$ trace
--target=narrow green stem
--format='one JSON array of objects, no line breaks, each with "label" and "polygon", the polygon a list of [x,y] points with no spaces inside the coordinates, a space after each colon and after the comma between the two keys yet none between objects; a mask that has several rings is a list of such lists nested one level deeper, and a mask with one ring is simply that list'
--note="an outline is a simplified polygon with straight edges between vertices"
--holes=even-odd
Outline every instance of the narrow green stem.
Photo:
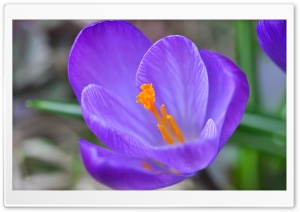
[{"label": "narrow green stem", "polygon": [[59,101],[47,100],[29,100],[26,102],[26,106],[32,108],[51,113],[56,114],[73,117],[74,118],[82,119],[82,116],[80,106],[79,107],[78,103],[68,102]]},{"label": "narrow green stem", "polygon": [[[248,81],[250,86],[250,95],[246,111],[251,112],[257,111],[258,100],[256,80],[255,65],[255,29],[252,21],[244,20],[237,20],[235,26],[236,56],[238,65],[241,69],[247,76]],[[237,168],[238,184],[237,186],[241,189],[249,190],[250,189],[259,189],[259,185],[258,180],[260,177],[258,172],[259,168],[259,154],[257,151],[245,148],[240,148],[240,158],[238,162]]]},{"label": "narrow green stem", "polygon": [[284,95],[284,98],[283,96],[282,101],[278,111],[278,118],[280,118],[282,120],[286,120],[286,95]]},{"label": "narrow green stem", "polygon": [[280,118],[284,120],[286,120],[286,102],[282,107],[280,111]]},{"label": "narrow green stem", "polygon": [[260,185],[259,179],[261,179],[257,176],[260,176],[259,169],[259,156],[258,152],[250,149],[245,148],[241,148],[240,150],[239,159],[239,164],[237,168],[238,172],[238,189],[245,190],[255,190],[259,189]]},{"label": "narrow green stem", "polygon": [[235,33],[236,57],[238,65],[241,69],[247,76],[248,81],[250,86],[250,95],[246,111],[255,111],[258,104],[257,86],[256,82],[255,63],[255,55],[256,45],[255,34],[252,21],[244,20],[237,20],[235,23]]}]

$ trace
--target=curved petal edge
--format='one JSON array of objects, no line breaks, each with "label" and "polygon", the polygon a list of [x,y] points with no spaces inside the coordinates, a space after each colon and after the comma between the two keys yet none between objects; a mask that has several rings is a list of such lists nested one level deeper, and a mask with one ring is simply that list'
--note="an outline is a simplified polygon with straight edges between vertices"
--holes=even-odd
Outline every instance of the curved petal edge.
[{"label": "curved petal edge", "polygon": [[250,90],[246,75],[230,60],[221,54],[206,50],[200,50],[200,53],[204,61],[208,73],[209,83],[209,97],[206,117],[207,119],[211,118],[215,121],[219,135],[219,152],[233,133],[241,120],[248,102]]},{"label": "curved petal edge", "polygon": [[265,52],[273,61],[275,63],[285,72],[286,72],[286,20],[260,20],[257,25],[256,30],[258,37],[258,41],[261,47]]},{"label": "curved petal edge", "polygon": [[69,55],[68,66],[68,75],[70,83],[79,102],[80,102],[82,89],[89,84],[97,84],[109,90],[115,95],[118,95],[126,101],[130,103],[135,101],[135,75],[140,62],[145,53],[150,47],[152,43],[144,34],[131,24],[124,21],[115,21],[105,21],[94,23],[82,29],[75,40]]},{"label": "curved petal edge", "polygon": [[103,184],[115,189],[128,190],[146,190],[162,188],[175,184],[193,175],[193,173],[188,174],[184,174],[174,169],[152,160],[148,160],[125,156],[114,152],[81,139],[80,139],[79,143],[81,156],[86,169],[94,179]]}]

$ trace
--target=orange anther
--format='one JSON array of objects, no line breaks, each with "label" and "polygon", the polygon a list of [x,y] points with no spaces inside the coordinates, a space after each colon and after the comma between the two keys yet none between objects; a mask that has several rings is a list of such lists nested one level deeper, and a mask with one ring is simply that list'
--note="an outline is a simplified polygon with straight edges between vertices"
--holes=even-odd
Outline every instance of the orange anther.
[{"label": "orange anther", "polygon": [[143,105],[146,109],[151,110],[154,104],[155,100],[155,94],[154,90],[152,86],[152,84],[144,84],[140,86],[140,87],[142,91],[138,94],[136,102]]},{"label": "orange anther", "polygon": [[152,84],[144,84],[140,86],[140,87],[142,91],[136,96],[137,98],[136,102],[143,105],[146,109],[151,111],[157,120],[158,123],[157,126],[164,140],[169,144],[174,144],[174,140],[178,142],[178,141],[182,143],[184,140],[184,138],[179,127],[178,126],[176,122],[172,116],[168,114],[167,110],[164,104],[161,105],[160,110],[160,114],[158,111],[154,103],[155,101],[155,92],[153,87]]}]

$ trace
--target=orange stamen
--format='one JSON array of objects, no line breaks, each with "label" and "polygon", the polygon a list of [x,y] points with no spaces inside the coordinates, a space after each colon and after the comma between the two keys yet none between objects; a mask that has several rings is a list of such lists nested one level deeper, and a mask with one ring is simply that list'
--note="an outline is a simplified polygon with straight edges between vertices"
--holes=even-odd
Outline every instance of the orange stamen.
[{"label": "orange stamen", "polygon": [[164,139],[168,144],[171,144],[175,143],[173,141],[167,132],[164,126],[163,126],[159,124],[157,124],[157,126],[161,133]]},{"label": "orange stamen", "polygon": [[144,84],[139,87],[143,90],[138,94],[136,102],[143,105],[145,109],[150,110],[158,121],[161,119],[159,113],[156,108],[154,104],[155,100],[155,94],[154,90],[152,86],[152,84]]},{"label": "orange stamen", "polygon": [[167,119],[166,119],[168,114],[166,108],[164,104],[162,104],[160,108],[161,115],[163,123],[166,124],[167,123]]},{"label": "orange stamen", "polygon": [[152,84],[144,84],[140,86],[140,87],[142,91],[137,95],[137,99],[136,102],[143,105],[145,109],[150,110],[153,114],[157,120],[158,122],[157,126],[164,140],[169,144],[174,144],[174,143],[173,139],[182,143],[184,142],[184,138],[179,127],[178,126],[175,120],[172,116],[167,113],[167,110],[164,104],[161,105],[160,110],[161,116],[159,113],[154,103],[155,101],[155,92],[153,88]]},{"label": "orange stamen", "polygon": [[173,117],[170,115],[168,115],[167,118],[170,122],[173,130],[174,130],[177,137],[182,144],[184,140],[184,139],[180,129],[177,124]]},{"label": "orange stamen", "polygon": [[154,90],[152,86],[152,84],[144,84],[140,86],[140,87],[142,91],[138,94],[136,102],[143,105],[146,109],[151,110],[153,107],[155,100],[155,94]]}]

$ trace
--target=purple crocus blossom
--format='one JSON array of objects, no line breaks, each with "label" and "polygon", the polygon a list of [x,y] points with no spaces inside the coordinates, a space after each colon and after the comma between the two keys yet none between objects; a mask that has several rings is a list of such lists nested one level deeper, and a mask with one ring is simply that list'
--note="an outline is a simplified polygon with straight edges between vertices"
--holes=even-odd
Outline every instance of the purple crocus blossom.
[{"label": "purple crocus blossom", "polygon": [[260,20],[257,25],[256,29],[258,37],[258,41],[261,47],[265,52],[273,61],[275,63],[285,72],[286,72],[286,20]]},{"label": "purple crocus blossom", "polygon": [[217,53],[205,50],[199,51],[193,42],[182,36],[174,35],[163,38],[154,44],[137,29],[129,23],[121,21],[104,21],[89,25],[80,32],[75,41],[69,57],[69,79],[81,107],[83,116],[89,128],[109,149],[101,147],[80,138],[79,144],[82,160],[88,172],[98,181],[114,189],[157,189],[175,184],[193,175],[198,171],[207,167],[214,161],[217,155],[237,127],[241,119],[249,97],[249,87],[245,74],[229,59]]}]

